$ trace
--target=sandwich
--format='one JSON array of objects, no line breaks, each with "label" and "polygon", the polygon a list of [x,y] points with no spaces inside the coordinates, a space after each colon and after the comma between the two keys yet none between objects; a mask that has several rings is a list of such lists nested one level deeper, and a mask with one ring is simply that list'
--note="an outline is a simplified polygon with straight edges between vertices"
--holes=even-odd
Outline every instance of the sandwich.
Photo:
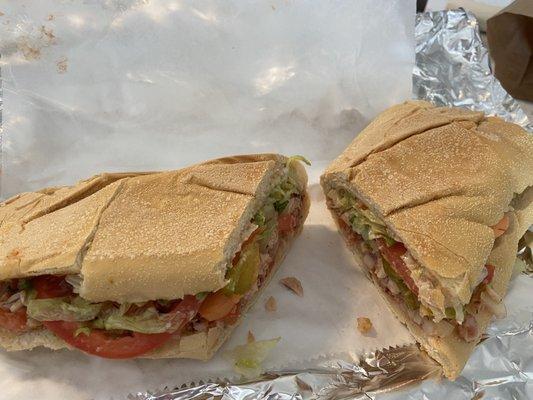
[{"label": "sandwich", "polygon": [[438,108],[426,102],[413,101],[392,107],[381,114],[353,140],[345,150],[327,169],[320,179],[326,201],[339,230],[356,259],[400,321],[405,324],[424,350],[442,365],[444,373],[450,379],[457,378],[493,316],[502,316],[506,312],[502,303],[516,260],[518,242],[533,222],[533,137],[516,125],[482,113],[455,108]]},{"label": "sandwich", "polygon": [[288,158],[274,153],[221,158],[174,171],[143,173],[103,173],[69,187],[53,187],[18,195],[0,204],[0,345],[6,350],[24,350],[42,346],[54,349],[67,348],[106,358],[178,358],[209,359],[222,344],[275,272],[292,242],[301,230],[309,209],[309,198],[306,191],[307,176],[299,156]]}]

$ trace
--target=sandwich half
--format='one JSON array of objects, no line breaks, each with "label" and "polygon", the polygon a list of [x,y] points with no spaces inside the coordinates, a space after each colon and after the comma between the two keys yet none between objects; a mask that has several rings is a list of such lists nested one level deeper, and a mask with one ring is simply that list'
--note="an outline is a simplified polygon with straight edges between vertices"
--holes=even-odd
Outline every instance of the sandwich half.
[{"label": "sandwich half", "polygon": [[107,358],[182,358],[209,359],[225,340],[280,264],[292,241],[300,232],[309,209],[309,198],[306,192],[307,176],[300,157],[262,154],[220,158],[175,171],[146,173],[101,174],[70,187],[55,187],[18,195],[0,204],[0,345],[7,350],[24,350],[42,346],[54,349],[68,348]]},{"label": "sandwich half", "polygon": [[481,113],[455,108],[437,108],[426,102],[416,101],[394,106],[377,117],[328,168],[321,178],[328,206],[351,251],[400,321],[405,324],[424,350],[442,365],[446,376],[453,379],[459,375],[467,360],[493,316],[501,316],[505,311],[502,301],[515,263],[518,242],[533,221],[533,137],[516,125]]}]

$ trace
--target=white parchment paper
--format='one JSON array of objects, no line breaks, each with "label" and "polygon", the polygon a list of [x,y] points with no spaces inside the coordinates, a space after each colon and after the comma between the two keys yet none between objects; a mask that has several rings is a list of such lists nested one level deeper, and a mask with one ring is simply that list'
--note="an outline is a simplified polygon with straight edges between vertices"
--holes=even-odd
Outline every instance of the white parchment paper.
[{"label": "white parchment paper", "polygon": [[[309,170],[312,205],[306,226],[274,280],[215,359],[208,363],[183,360],[110,361],[65,351],[0,352],[0,398],[20,399],[38,395],[42,399],[120,398],[131,392],[173,386],[192,380],[231,375],[231,367],[223,353],[244,341],[249,329],[261,340],[281,336],[281,340],[264,366],[271,368],[312,365],[313,360],[323,356],[352,357],[366,350],[404,344],[413,341],[385,307],[374,290],[355,266],[327,213],[318,183],[318,175],[372,117],[384,108],[410,97],[413,50],[414,0],[372,0],[323,2],[285,1],[70,1],[38,1],[5,1],[0,4],[0,64],[3,88],[1,197],[50,185],[65,184],[101,171],[171,169],[213,157],[238,153],[269,152],[306,155],[314,164]],[[283,276],[295,276],[301,280],[306,294],[301,299],[276,283]],[[376,329],[365,338],[355,329],[357,316],[370,316]],[[263,310],[267,297],[275,296],[279,309],[273,314]]]}]

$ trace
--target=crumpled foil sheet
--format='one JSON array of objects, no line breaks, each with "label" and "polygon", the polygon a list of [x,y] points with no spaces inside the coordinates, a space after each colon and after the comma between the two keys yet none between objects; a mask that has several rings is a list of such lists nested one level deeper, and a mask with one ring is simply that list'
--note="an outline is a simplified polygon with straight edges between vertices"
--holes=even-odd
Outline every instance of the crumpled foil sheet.
[{"label": "crumpled foil sheet", "polygon": [[[454,382],[442,379],[440,367],[414,345],[380,350],[363,356],[357,365],[339,360],[324,361],[318,368],[295,371],[270,371],[254,381],[234,383],[225,381],[208,383],[200,382],[175,388],[166,388],[156,392],[130,394],[127,399],[136,400],[227,399],[236,400],[259,399],[279,400],[330,399],[418,399],[422,400],[446,398],[461,399],[520,399],[533,398],[533,314],[524,311],[491,326],[485,338],[472,355],[462,375]],[[413,76],[414,96],[444,106],[459,106],[482,111],[516,123],[533,132],[533,126],[516,101],[508,95],[490,71],[488,52],[482,43],[476,18],[463,9],[419,14],[416,19],[416,65]],[[521,243],[519,254],[531,267],[531,243]]]},{"label": "crumpled foil sheet", "polygon": [[508,94],[491,72],[489,52],[482,42],[477,20],[474,15],[461,9],[456,10],[418,14],[416,20],[416,60],[413,75],[413,93],[415,98],[427,100],[439,106],[456,106],[485,112],[486,114],[498,116],[522,126],[533,133],[533,126],[517,101]]}]

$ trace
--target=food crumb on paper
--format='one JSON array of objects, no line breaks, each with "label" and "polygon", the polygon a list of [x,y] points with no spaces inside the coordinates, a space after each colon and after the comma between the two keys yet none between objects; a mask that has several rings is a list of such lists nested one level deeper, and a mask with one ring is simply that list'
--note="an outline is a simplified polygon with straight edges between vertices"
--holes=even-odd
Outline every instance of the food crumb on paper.
[{"label": "food crumb on paper", "polygon": [[303,288],[300,281],[297,278],[293,277],[287,277],[280,280],[280,283],[289,289],[293,292],[300,297],[303,297],[304,293]]},{"label": "food crumb on paper", "polygon": [[49,14],[47,18],[48,21],[51,21],[55,19],[55,16],[53,14]]},{"label": "food crumb on paper", "polygon": [[366,334],[370,332],[372,328],[372,323],[370,319],[366,317],[358,317],[357,320],[357,328],[362,334]]},{"label": "food crumb on paper", "polygon": [[6,14],[0,11],[0,17],[5,15]]},{"label": "food crumb on paper", "polygon": [[56,64],[58,73],[65,73],[67,72],[68,64],[67,65],[68,60],[66,57],[62,57]]},{"label": "food crumb on paper", "polygon": [[255,337],[252,331],[248,331],[247,338],[247,343],[250,343],[255,342]]},{"label": "food crumb on paper", "polygon": [[52,29],[47,29],[43,24],[40,29],[42,36],[48,39],[49,43],[51,43],[55,42],[56,37],[54,34]]},{"label": "food crumb on paper", "polygon": [[274,297],[270,296],[265,303],[265,307],[266,311],[271,312],[275,312],[277,309],[277,303]]},{"label": "food crumb on paper", "polygon": [[26,41],[23,41],[17,46],[19,51],[21,51],[23,55],[26,60],[35,60],[40,58],[41,54],[40,49],[31,45]]}]

